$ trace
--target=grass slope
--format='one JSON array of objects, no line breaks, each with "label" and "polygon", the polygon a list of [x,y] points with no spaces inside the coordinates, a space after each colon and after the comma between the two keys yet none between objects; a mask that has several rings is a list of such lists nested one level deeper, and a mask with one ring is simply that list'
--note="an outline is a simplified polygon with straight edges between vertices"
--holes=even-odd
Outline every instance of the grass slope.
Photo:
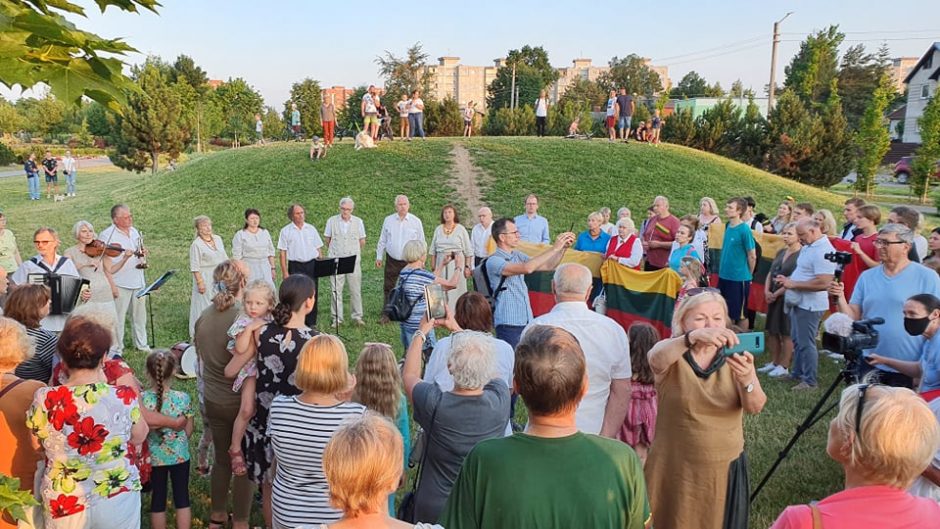
[{"label": "grass slope", "polygon": [[[222,152],[193,159],[176,171],[150,176],[98,168],[79,171],[78,197],[62,203],[28,202],[23,178],[0,178],[0,202],[24,256],[32,256],[31,234],[38,225],[50,225],[60,231],[64,249],[72,244],[70,228],[77,219],[90,220],[99,231],[108,225],[109,206],[120,201],[130,205],[152,255],[148,279],[169,268],[181,271],[154,299],[157,346],[164,347],[185,339],[192,282],[188,269],[188,248],[193,238],[192,217],[202,214],[210,216],[228,248],[246,207],[257,207],[273,237],[286,222],[285,209],[294,200],[307,206],[307,220],[322,230],[325,220],[336,212],[339,198],[348,194],[356,200],[356,215],[363,217],[368,234],[363,263],[363,295],[368,326],[363,329],[340,327],[353,362],[364,341],[387,341],[401,353],[397,325],[375,325],[381,306],[382,273],[371,264],[382,218],[393,211],[394,196],[400,192],[411,196],[412,212],[423,219],[429,240],[443,204],[454,200],[467,212],[450,181],[452,143],[461,142],[470,150],[473,161],[487,173],[482,195],[498,215],[520,214],[525,194],[533,191],[542,197],[541,213],[551,220],[553,234],[572,225],[583,230],[587,213],[605,205],[614,209],[627,204],[639,219],[655,194],[670,196],[676,214],[696,211],[700,196],[713,196],[720,204],[731,195],[753,194],[761,211],[773,211],[777,202],[787,195],[838,210],[842,198],[712,155],[681,147],[522,138],[475,138],[384,144],[378,150],[354,152],[348,142],[333,149],[325,161],[310,163],[304,145],[284,144]],[[784,505],[820,498],[839,488],[839,469],[824,455],[825,424],[819,424],[805,436],[753,506],[752,527],[768,527]],[[754,485],[771,463],[820,393],[792,395],[786,384],[764,381],[770,400],[761,416],[746,419],[746,436]],[[194,528],[208,518],[208,481],[193,476]],[[837,371],[829,361],[821,360],[821,382],[830,381]],[[142,378],[142,357],[130,352],[129,358]],[[320,306],[321,323],[329,319],[326,296]],[[193,382],[178,382],[177,387],[194,392]],[[471,226],[473,218],[465,215],[464,222]]]}]

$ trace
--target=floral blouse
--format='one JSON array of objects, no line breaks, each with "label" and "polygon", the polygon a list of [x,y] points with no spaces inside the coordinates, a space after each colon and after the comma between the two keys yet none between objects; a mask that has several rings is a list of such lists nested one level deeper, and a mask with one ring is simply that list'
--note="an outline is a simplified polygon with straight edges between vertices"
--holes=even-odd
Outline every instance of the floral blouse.
[{"label": "floral blouse", "polygon": [[[189,440],[188,436],[184,430],[175,431],[169,428],[161,428],[159,429],[152,429],[148,435],[147,440],[151,456],[152,466],[169,466],[190,461]],[[168,417],[175,417],[184,416],[190,419],[195,414],[189,394],[181,391],[170,390],[164,398],[161,409],[157,411],[157,393],[153,390],[142,391],[141,402],[144,407],[150,410],[155,410]]]},{"label": "floral blouse", "polygon": [[94,506],[96,502],[113,497],[124,492],[142,490],[137,467],[133,463],[128,449],[133,425],[142,419],[135,391],[127,386],[114,387],[103,383],[72,386],[43,387],[37,391],[27,417],[27,425],[40,441],[45,451],[46,465],[41,488],[44,506],[53,519],[72,515]]}]

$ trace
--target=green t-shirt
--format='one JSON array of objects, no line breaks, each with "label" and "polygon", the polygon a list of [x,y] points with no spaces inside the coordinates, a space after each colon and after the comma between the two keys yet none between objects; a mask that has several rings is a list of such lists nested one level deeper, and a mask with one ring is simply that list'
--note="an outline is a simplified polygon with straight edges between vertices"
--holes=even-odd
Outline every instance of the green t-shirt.
[{"label": "green t-shirt", "polygon": [[541,438],[519,433],[509,437],[484,441],[477,444],[465,460],[439,522],[446,529],[504,528],[521,529],[569,529],[573,527],[590,527],[596,529],[642,529],[652,522],[642,466],[633,448],[619,441],[580,432],[564,438]]},{"label": "green t-shirt", "polygon": [[749,252],[756,249],[756,242],[747,222],[742,222],[735,226],[726,225],[722,247],[719,268],[719,278],[727,280],[743,282],[752,280],[753,278],[748,259]]}]

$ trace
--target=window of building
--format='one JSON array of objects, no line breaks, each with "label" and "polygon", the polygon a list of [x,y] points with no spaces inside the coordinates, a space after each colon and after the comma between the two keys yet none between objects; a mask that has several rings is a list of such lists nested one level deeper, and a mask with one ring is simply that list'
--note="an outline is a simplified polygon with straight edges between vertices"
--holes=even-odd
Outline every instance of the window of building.
[{"label": "window of building", "polygon": [[924,69],[928,69],[932,68],[932,64],[933,54],[932,54],[928,56],[924,62],[924,66],[923,64]]},{"label": "window of building", "polygon": [[923,84],[921,90],[921,97],[922,99],[926,99],[930,97],[929,84]]}]

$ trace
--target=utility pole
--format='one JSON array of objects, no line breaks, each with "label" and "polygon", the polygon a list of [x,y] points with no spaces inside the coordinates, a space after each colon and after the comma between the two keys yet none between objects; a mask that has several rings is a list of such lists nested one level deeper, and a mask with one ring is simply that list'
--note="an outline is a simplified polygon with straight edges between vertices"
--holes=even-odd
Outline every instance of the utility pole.
[{"label": "utility pole", "polygon": [[777,55],[777,49],[779,41],[779,25],[794,12],[788,12],[784,17],[774,23],[773,28],[772,53],[771,62],[770,77],[768,97],[768,114],[773,107],[775,91],[775,79]]},{"label": "utility pole", "polygon": [[512,74],[511,88],[510,97],[510,108],[514,110],[515,108],[515,91],[516,69],[516,65],[514,61],[513,65]]}]

